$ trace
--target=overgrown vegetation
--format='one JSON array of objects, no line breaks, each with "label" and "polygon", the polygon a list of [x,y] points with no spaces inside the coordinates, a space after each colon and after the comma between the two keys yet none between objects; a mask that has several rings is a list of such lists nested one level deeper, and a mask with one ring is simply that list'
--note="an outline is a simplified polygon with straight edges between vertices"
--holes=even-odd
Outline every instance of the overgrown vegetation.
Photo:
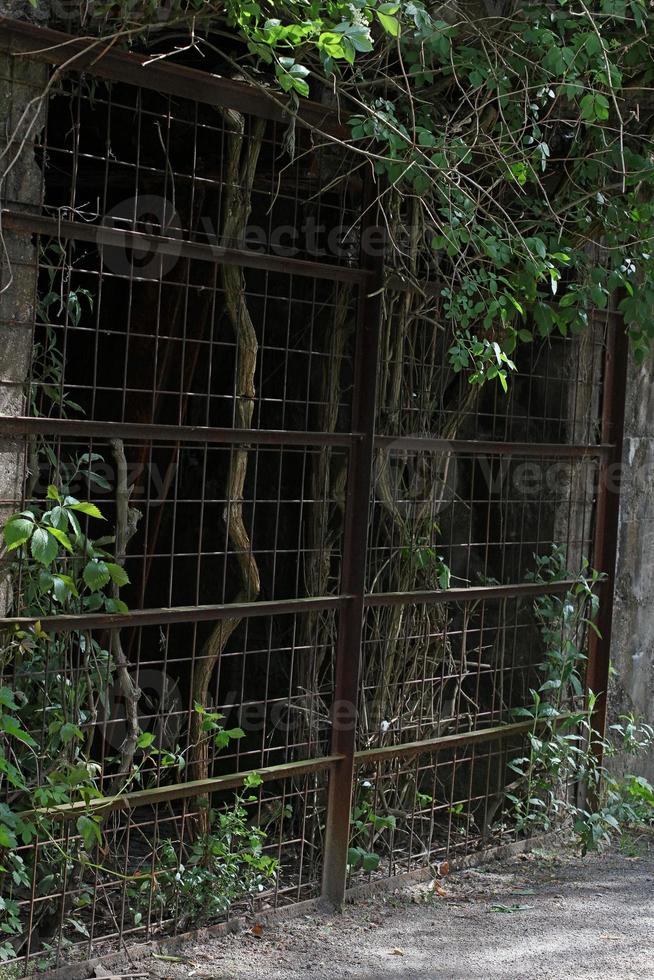
[{"label": "overgrown vegetation", "polygon": [[[562,0],[493,6],[478,0],[426,5],[417,0],[391,2],[294,0],[217,4],[209,0],[176,0],[166,3],[129,2],[86,5],[88,25],[132,44],[156,35],[157,29],[191,31],[189,43],[200,50],[212,48],[211,28],[231,30],[247,47],[234,69],[260,87],[267,86],[266,68],[273,70],[280,98],[295,112],[305,97],[323,98],[329,92],[349,124],[351,153],[385,180],[380,200],[405,277],[418,285],[428,277],[438,284],[437,301],[457,334],[448,354],[454,371],[465,371],[473,384],[496,377],[506,387],[516,344],[556,332],[565,335],[585,330],[592,308],[604,309],[618,289],[622,291],[621,306],[639,357],[648,349],[654,305],[651,190],[654,172],[651,156],[653,59],[647,0]],[[393,192],[403,200],[403,235],[392,233]],[[411,267],[411,242],[416,236],[420,244],[420,268]]]},{"label": "overgrown vegetation", "polygon": [[[535,610],[542,634],[545,658],[539,668],[540,686],[532,691],[532,705],[515,709],[515,717],[533,719],[534,726],[528,737],[528,753],[511,761],[510,768],[519,777],[507,794],[518,832],[548,831],[566,825],[575,832],[583,853],[606,846],[615,835],[623,835],[637,825],[654,823],[654,788],[643,776],[630,775],[617,779],[600,760],[619,754],[638,756],[654,745],[654,727],[627,715],[611,726],[606,737],[593,726],[597,694],[584,686],[586,656],[584,650],[588,630],[593,630],[599,601],[593,588],[601,576],[586,565],[576,577],[576,585],[562,597],[544,596],[536,599]],[[538,558],[535,580],[553,582],[571,577],[565,566],[565,553],[555,546],[549,555]]]},{"label": "overgrown vegetation", "polygon": [[[105,756],[97,735],[104,725],[116,724],[121,708],[112,701],[112,685],[123,664],[116,659],[112,632],[102,641],[81,626],[58,632],[43,629],[40,618],[55,614],[81,616],[93,612],[121,613],[128,609],[115,592],[128,583],[128,575],[109,549],[115,542],[114,535],[92,536],[86,525],[105,520],[97,506],[63,493],[50,484],[43,506],[32,506],[8,519],[3,530],[5,548],[15,562],[11,574],[14,610],[35,622],[3,637],[0,671],[13,685],[0,687],[0,908],[0,961],[14,958],[30,938],[39,935],[39,966],[48,967],[73,938],[88,936],[92,898],[98,875],[125,882],[137,924],[143,902],[154,908],[162,919],[188,924],[201,922],[227,910],[234,901],[262,888],[275,876],[276,860],[262,851],[266,834],[250,821],[255,796],[240,794],[233,804],[210,811],[210,830],[189,842],[168,840],[147,853],[146,866],[125,871],[125,858],[107,814],[96,804],[104,798],[109,770],[119,768],[115,793],[157,782],[157,772],[184,765],[184,754],[159,751],[151,732],[138,732],[126,769],[124,750],[115,758]],[[244,735],[241,729],[224,729],[221,715],[196,706],[201,740],[211,740],[219,750]],[[72,835],[56,810],[72,803],[79,807]],[[256,788],[261,780],[254,774],[245,780],[246,791]]]},{"label": "overgrown vegetation", "polygon": [[[126,44],[216,52],[225,64],[289,108],[284,159],[312,153],[324,184],[330,184],[329,153],[346,154],[354,178],[374,175],[388,244],[379,376],[379,433],[390,436],[428,433],[444,440],[466,436],[485,382],[497,382],[505,393],[524,344],[586,331],[592,314],[619,300],[638,356],[645,356],[654,320],[651,129],[652,50],[646,0],[561,0],[491,9],[480,3],[349,2],[214,3],[210,0],[85,4],[84,25]],[[3,879],[0,958],[11,958],[25,947],[27,906],[34,893],[40,900],[29,934],[37,935],[43,966],[52,962],[55,937],[86,936],[99,879],[118,883],[133,926],[172,922],[182,929],[208,922],[275,880],[277,861],[264,850],[265,832],[255,821],[255,777],[231,804],[202,808],[190,836],[180,813],[167,812],[165,833],[136,857],[118,819],[114,824],[93,801],[189,771],[200,780],[211,774],[217,752],[245,734],[212,710],[210,690],[221,657],[242,620],[221,619],[204,639],[191,683],[188,746],[161,747],[139,724],[139,696],[118,629],[46,631],[37,620],[53,613],[124,612],[125,558],[140,515],[129,505],[125,448],[114,440],[116,535],[92,536],[102,511],[71,493],[78,476],[105,491],[92,451],[70,458],[44,441],[32,448],[45,459],[52,481],[43,502],[9,518],[4,543],[17,560],[12,570],[13,611],[38,623],[13,632],[3,648],[3,668],[17,680],[0,692],[0,845]],[[606,740],[593,729],[594,693],[584,690],[584,644],[596,612],[596,574],[586,567],[566,597],[539,599],[535,610],[545,652],[538,688],[517,716],[533,720],[527,754],[513,761],[509,808],[519,831],[545,830],[569,820],[586,850],[603,845],[614,831],[651,819],[654,792],[642,777],[616,781],[598,761],[602,752],[645,749],[654,739],[652,728],[625,717]],[[461,610],[415,605],[372,608],[366,621],[359,736],[362,747],[386,744],[390,738],[438,736],[454,716],[475,719],[487,700],[501,711],[519,702],[518,692],[479,691],[482,651],[499,664],[504,653],[485,639],[490,627],[473,604]],[[447,589],[455,575],[444,556],[442,518],[452,473],[450,453],[378,451],[375,461],[368,590],[388,592]],[[412,856],[433,843],[436,807],[449,833],[466,841],[473,819],[463,802],[444,803],[409,773],[402,773],[378,793],[363,779],[354,804],[349,869],[374,873],[396,830]],[[61,246],[51,244],[40,262],[48,271],[38,310],[41,330],[33,358],[31,414],[83,414],[82,402],[70,400],[56,326],[76,327],[99,306]],[[307,595],[327,595],[338,587],[346,468],[334,450],[325,447],[311,456],[301,570]],[[299,627],[303,647],[315,654],[294,666],[296,688],[306,693],[307,711],[293,720],[296,746],[327,749],[330,693],[333,686],[334,618],[311,614]],[[260,339],[241,268],[225,265],[220,274],[235,366],[231,397],[235,427],[253,427]],[[222,520],[237,561],[235,602],[256,601],[267,588],[255,553],[246,498],[253,477],[252,448],[244,443],[232,451],[216,495],[228,501]],[[225,196],[219,238],[237,241],[249,219],[265,127],[247,129],[240,113],[223,111]],[[331,298],[329,365],[312,391],[319,431],[336,432],[350,378],[340,368],[350,353],[353,294],[338,284]],[[301,146],[302,100],[310,96],[338,107],[350,135],[341,141],[316,129]],[[118,683],[125,703],[126,736],[116,755],[105,756],[99,730],[111,720],[107,692]],[[168,339],[186,338],[188,311],[180,288],[167,320]],[[562,550],[538,560],[537,580],[548,582],[568,577]],[[175,355],[163,339],[158,354],[153,414]],[[75,830],[64,842],[54,805],[82,803]],[[310,827],[301,829],[308,854],[320,855],[323,825],[318,803]],[[194,383],[192,365],[184,376],[179,423]],[[274,821],[307,821],[282,805]],[[212,324],[208,288],[198,318]],[[459,581],[472,581],[469,557]],[[472,550],[472,522],[461,540]]]},{"label": "overgrown vegetation", "polygon": [[[250,812],[247,805],[256,804],[258,797],[251,793],[238,795],[232,807],[208,810],[207,818],[208,832],[199,834],[192,841],[166,839],[162,841],[153,857],[155,875],[148,874],[128,887],[128,896],[135,926],[139,925],[144,915],[166,920],[173,918],[178,928],[200,927],[217,919],[228,911],[233,903],[246,895],[262,892],[276,875],[277,860],[262,851],[266,835],[263,830],[249,822]],[[261,778],[254,773],[244,779],[245,791],[251,790],[261,785]]]}]

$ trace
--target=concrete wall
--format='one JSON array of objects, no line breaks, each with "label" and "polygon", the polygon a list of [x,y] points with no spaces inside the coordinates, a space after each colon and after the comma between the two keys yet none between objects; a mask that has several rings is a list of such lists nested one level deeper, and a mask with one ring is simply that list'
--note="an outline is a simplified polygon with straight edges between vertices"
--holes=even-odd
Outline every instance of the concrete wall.
[{"label": "concrete wall", "polygon": [[[630,363],[626,400],[624,459],[615,603],[612,636],[612,664],[615,672],[610,684],[610,720],[615,722],[621,713],[631,712],[654,724],[654,364],[650,361],[642,367]],[[654,782],[654,750],[647,758],[640,760],[617,758],[613,764],[617,771],[638,772]]]},{"label": "concrete wall", "polygon": [[[0,37],[0,198],[3,208],[40,211],[42,189],[42,174],[35,157],[34,142],[40,137],[45,116],[39,100],[47,81],[46,67],[23,57],[17,57],[4,38]],[[31,356],[37,281],[37,256],[32,236],[13,232],[4,227],[0,231],[0,415],[25,414],[26,382]],[[23,441],[0,439],[0,523],[20,505],[27,474],[26,448]],[[3,560],[0,554],[0,616],[10,602],[7,579],[3,572]],[[0,10],[16,15],[16,5],[0,5]]]}]

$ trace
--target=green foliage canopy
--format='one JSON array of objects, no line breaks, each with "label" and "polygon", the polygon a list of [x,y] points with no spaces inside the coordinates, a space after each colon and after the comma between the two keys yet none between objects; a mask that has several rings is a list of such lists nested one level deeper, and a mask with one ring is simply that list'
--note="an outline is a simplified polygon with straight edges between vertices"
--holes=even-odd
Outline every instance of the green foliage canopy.
[{"label": "green foliage canopy", "polygon": [[121,33],[131,42],[155,26],[190,25],[196,46],[230,33],[244,41],[247,54],[238,57],[239,71],[262,86],[262,68],[274,69],[276,86],[293,111],[306,96],[334,98],[350,127],[352,151],[383,178],[381,195],[395,191],[418,203],[427,272],[440,285],[440,313],[454,325],[456,340],[449,352],[452,368],[466,371],[473,383],[497,377],[505,388],[515,344],[557,332],[566,336],[586,329],[591,308],[604,309],[616,291],[638,358],[645,357],[654,328],[654,282],[652,181],[653,75],[652,14],[647,0],[531,0],[522,3],[470,0],[432,4],[414,0],[381,3],[376,0],[244,0],[168,0],[123,0],[123,4],[96,4],[92,11],[105,31]]}]

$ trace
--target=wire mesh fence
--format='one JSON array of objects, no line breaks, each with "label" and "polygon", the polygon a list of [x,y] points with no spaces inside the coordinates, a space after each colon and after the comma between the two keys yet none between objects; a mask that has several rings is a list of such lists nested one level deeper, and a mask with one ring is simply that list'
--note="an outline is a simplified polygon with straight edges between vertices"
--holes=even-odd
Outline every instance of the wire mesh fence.
[{"label": "wire mesh fence", "polygon": [[[3,227],[33,242],[33,311],[27,368],[1,384],[24,408],[1,418],[4,446],[20,469],[19,492],[2,500],[3,516],[19,513],[13,550],[4,556],[2,690],[8,718],[2,812],[14,827],[3,840],[4,958],[22,959],[27,969],[52,966],[135,940],[321,894],[337,901],[348,882],[402,871],[516,836],[505,802],[529,724],[514,713],[528,702],[544,647],[534,600],[565,594],[583,558],[607,562],[600,500],[612,449],[612,313],[598,319],[585,338],[540,339],[523,347],[510,391],[472,385],[446,358],[453,337],[432,280],[417,288],[384,277],[382,223],[366,167],[299,125],[290,153],[288,123],[264,96],[214,76],[204,88],[193,69],[159,63],[135,76],[138,57],[110,52],[87,72],[55,73],[44,121],[26,150],[43,186],[40,208],[4,201]],[[539,578],[539,557],[560,554],[559,576]],[[335,116],[315,105],[308,116],[337,127]],[[16,44],[32,37],[22,26]]]}]

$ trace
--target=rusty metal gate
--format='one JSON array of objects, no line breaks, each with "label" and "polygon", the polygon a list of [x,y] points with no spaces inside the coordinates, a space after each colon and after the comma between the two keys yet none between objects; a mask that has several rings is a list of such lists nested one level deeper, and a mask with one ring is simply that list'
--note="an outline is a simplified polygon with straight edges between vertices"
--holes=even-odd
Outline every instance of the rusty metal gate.
[{"label": "rusty metal gate", "polygon": [[[254,772],[242,804],[247,826],[262,829],[261,850],[277,862],[274,877],[224,911],[227,917],[251,901],[260,909],[323,895],[338,904],[352,880],[386,876],[515,837],[515,830],[501,818],[508,762],[532,723],[514,716],[528,698],[539,647],[532,602],[538,595],[566,593],[572,582],[529,580],[535,558],[563,543],[571,566],[584,556],[605,572],[599,637],[590,639],[588,681],[596,692],[606,691],[618,499],[607,478],[619,461],[626,354],[617,315],[599,312],[587,338],[548,338],[525,346],[509,393],[475,389],[443,364],[447,330],[437,323],[436,290],[383,269],[386,228],[371,170],[341,147],[347,135],[334,111],[307,103],[293,125],[275,96],[219,76],[220,64],[185,67],[6,21],[2,28],[13,53],[7,63],[57,65],[25,148],[42,184],[40,207],[5,196],[1,223],[8,242],[26,243],[21,276],[35,268],[36,298],[19,328],[28,329],[32,354],[26,376],[1,380],[25,406],[0,420],[4,449],[21,469],[21,500],[3,500],[4,513],[44,505],[49,487],[95,505],[116,536],[114,556],[131,580],[94,608],[49,607],[25,616],[8,606],[2,623],[7,636],[62,638],[63,660],[40,666],[39,684],[52,673],[71,690],[89,682],[89,651],[103,651],[106,680],[76,722],[97,790],[46,808],[58,834],[22,841],[16,851],[30,874],[13,888],[25,929],[15,955],[45,966],[191,925],[183,910],[157,905],[161,847],[171,845],[181,866],[199,832],[207,833],[209,799],[218,813]],[[18,691],[25,682],[13,639],[2,671]],[[38,862],[53,864],[53,847],[65,864],[44,886]],[[101,818],[94,843],[85,838],[81,815]],[[83,848],[88,856],[81,872],[64,859]],[[198,733],[224,734],[199,752]],[[5,779],[4,800],[16,795]]]}]

